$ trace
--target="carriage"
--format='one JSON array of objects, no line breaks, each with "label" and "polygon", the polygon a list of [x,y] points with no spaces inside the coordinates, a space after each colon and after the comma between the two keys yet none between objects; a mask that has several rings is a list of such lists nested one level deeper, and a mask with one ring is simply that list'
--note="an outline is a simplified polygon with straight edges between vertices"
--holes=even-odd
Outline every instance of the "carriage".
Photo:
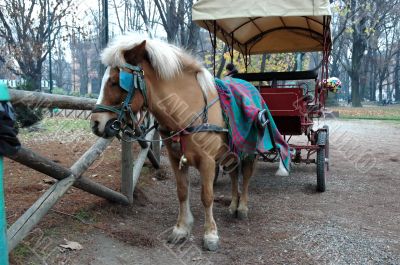
[{"label": "carriage", "polygon": [[[246,69],[246,73],[238,73],[233,76],[247,81],[254,82],[267,105],[280,132],[290,144],[292,163],[316,163],[317,191],[325,191],[325,175],[329,168],[329,129],[326,124],[321,128],[315,129],[314,120],[323,117],[328,90],[323,81],[328,79],[328,66],[331,47],[331,38],[330,25],[331,15],[328,0],[316,0],[312,1],[294,0],[277,1],[271,0],[237,0],[233,1],[215,0],[200,0],[193,5],[192,19],[200,26],[209,32],[214,52],[213,60],[215,76],[215,61],[217,38],[227,45],[232,63],[234,50],[238,51],[243,58]],[[251,55],[270,53],[304,53],[306,52],[317,52],[321,62],[313,70],[305,71],[279,72],[247,73]],[[259,154],[263,160],[272,162],[277,159],[276,151]],[[297,135],[305,135],[307,143],[303,144],[292,144],[290,140]]]}]

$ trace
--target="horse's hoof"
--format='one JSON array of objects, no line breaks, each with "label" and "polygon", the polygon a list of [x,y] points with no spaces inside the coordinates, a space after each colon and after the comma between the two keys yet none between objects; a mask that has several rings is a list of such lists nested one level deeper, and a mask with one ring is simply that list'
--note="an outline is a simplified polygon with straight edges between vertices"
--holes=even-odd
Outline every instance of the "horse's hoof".
[{"label": "horse's hoof", "polygon": [[219,239],[218,235],[212,234],[207,234],[209,235],[205,235],[203,239],[203,243],[204,249],[208,250],[209,251],[215,251],[218,249],[219,245]]},{"label": "horse's hoof", "polygon": [[238,219],[243,220],[247,219],[248,217],[248,209],[238,209],[237,211],[237,215]]},{"label": "horse's hoof", "polygon": [[189,234],[190,234],[187,230],[180,228],[179,228],[175,226],[173,229],[172,233],[168,236],[167,242],[171,244],[178,244],[182,243],[189,238]]},{"label": "horse's hoof", "polygon": [[234,209],[233,207],[229,207],[229,214],[232,218],[236,218],[237,216],[237,211],[236,206]]},{"label": "horse's hoof", "polygon": [[236,203],[232,201],[229,207],[229,213],[232,218],[236,218],[237,216],[237,203]]}]

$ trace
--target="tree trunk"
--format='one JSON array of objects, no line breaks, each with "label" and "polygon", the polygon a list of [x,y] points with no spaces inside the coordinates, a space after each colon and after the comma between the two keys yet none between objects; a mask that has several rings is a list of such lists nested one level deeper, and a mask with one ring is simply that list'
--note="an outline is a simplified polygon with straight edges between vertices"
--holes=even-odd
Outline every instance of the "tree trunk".
[{"label": "tree trunk", "polygon": [[26,81],[26,85],[24,88],[24,90],[35,91],[42,91],[41,82],[41,74],[42,70],[40,66],[40,69],[33,70],[23,76],[23,77]]},{"label": "tree trunk", "polygon": [[[260,72],[264,72],[265,70],[267,58],[267,54],[265,52],[262,56],[261,66],[260,68]],[[268,58],[269,60],[269,55]]]},{"label": "tree trunk", "polygon": [[352,73],[350,77],[351,77],[351,89],[352,87],[351,94],[352,106],[355,107],[362,107],[361,102],[359,90],[359,73],[356,71]]},{"label": "tree trunk", "polygon": [[383,78],[379,78],[379,87],[378,85],[379,93],[379,102],[382,102],[383,100],[383,80],[384,82]]},{"label": "tree trunk", "polygon": [[[352,107],[361,107],[360,84],[360,68],[361,62],[364,52],[365,47],[365,43],[363,39],[364,30],[366,21],[366,17],[362,17],[359,22],[355,21],[356,18],[353,16],[353,23],[352,30],[353,28],[352,39],[353,39],[352,48],[351,72],[350,74],[351,80],[351,84],[352,92],[351,90]],[[351,9],[354,15],[356,11],[357,7],[357,0],[351,0]]]},{"label": "tree trunk", "polygon": [[[197,24],[192,21],[192,14],[193,13],[189,12],[189,16],[188,21],[189,24],[188,29],[188,34],[187,49],[192,52],[197,50],[199,38],[200,30],[199,26],[195,25]],[[191,8],[193,4],[193,0],[188,0],[188,6]]]},{"label": "tree trunk", "polygon": [[394,74],[394,85],[395,97],[395,101],[399,102],[400,100],[400,52],[398,52],[396,56],[396,62]]},{"label": "tree trunk", "polygon": [[[372,101],[376,101],[376,89],[375,72],[376,69],[374,61],[372,59],[371,64],[371,68],[369,84],[370,90],[370,100]],[[373,59],[375,53],[373,53]]]},{"label": "tree trunk", "polygon": [[223,70],[225,66],[226,60],[224,56],[223,55],[227,52],[228,48],[228,47],[225,43],[224,47],[219,66],[216,76],[216,77],[220,78]]},{"label": "tree trunk", "polygon": [[80,95],[86,95],[88,92],[88,70],[87,53],[86,51],[78,52],[81,55],[79,68],[80,76]]}]

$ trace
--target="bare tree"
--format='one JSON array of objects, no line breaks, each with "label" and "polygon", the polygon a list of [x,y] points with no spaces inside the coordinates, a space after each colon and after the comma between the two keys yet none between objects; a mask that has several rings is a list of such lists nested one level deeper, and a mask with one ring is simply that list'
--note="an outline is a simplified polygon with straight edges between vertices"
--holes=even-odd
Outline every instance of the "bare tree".
[{"label": "bare tree", "polygon": [[27,82],[30,89],[35,90],[40,90],[41,86],[42,66],[48,54],[48,40],[50,36],[50,46],[54,47],[55,42],[57,35],[61,32],[63,18],[68,15],[70,8],[71,0],[64,1],[58,0],[54,1],[46,0],[30,0],[26,1],[14,0],[9,0],[5,2],[5,6],[0,9],[0,38],[5,41],[5,52],[11,54],[17,65],[12,65],[7,63],[8,57],[3,53],[0,54],[0,61],[7,64],[9,70],[16,74],[21,75]]},{"label": "bare tree", "polygon": [[[376,49],[372,48],[373,36],[390,21],[390,17],[394,14],[396,14],[395,10],[399,3],[399,0],[369,0],[363,1],[359,0],[343,1],[339,0],[335,3],[341,6],[340,12],[342,12],[343,18],[338,20],[339,26],[335,32],[333,58],[332,70],[335,74],[339,73],[343,70],[350,76],[351,82],[351,97],[353,106],[361,106],[362,97],[369,94],[370,98],[374,100],[376,85],[375,79],[377,69],[376,65],[368,65],[367,62],[373,62],[376,58]],[[369,77],[366,72],[374,72]],[[340,61],[340,65],[336,62]]]}]

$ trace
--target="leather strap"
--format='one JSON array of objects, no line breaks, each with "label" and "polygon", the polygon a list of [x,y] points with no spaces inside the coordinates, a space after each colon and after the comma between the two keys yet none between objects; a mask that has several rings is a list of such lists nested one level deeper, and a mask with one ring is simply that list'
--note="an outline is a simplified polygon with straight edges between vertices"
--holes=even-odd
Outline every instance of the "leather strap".
[{"label": "leather strap", "polygon": [[206,124],[196,125],[198,126],[193,126],[186,128],[183,134],[191,134],[201,132],[209,132],[222,133],[226,133],[230,131],[227,129],[213,124],[205,123]]}]

